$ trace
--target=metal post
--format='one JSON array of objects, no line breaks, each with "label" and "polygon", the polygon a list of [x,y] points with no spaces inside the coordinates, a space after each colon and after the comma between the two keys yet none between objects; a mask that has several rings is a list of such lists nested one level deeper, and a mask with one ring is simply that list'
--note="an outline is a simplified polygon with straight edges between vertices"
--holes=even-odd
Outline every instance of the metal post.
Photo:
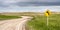
[{"label": "metal post", "polygon": [[48,17],[47,15],[47,26],[49,25],[48,22],[49,24],[48,20],[49,22]]},{"label": "metal post", "polygon": [[49,30],[49,16],[47,16],[47,30]]}]

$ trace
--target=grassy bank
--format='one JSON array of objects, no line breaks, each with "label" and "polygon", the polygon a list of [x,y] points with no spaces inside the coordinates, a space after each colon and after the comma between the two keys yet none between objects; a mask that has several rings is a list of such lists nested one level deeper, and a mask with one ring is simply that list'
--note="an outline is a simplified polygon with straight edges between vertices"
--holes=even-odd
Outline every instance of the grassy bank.
[{"label": "grassy bank", "polygon": [[34,30],[60,30],[60,14],[53,14],[49,16],[49,24],[47,28],[46,21],[46,16],[38,16],[40,15],[33,16],[34,18],[30,21],[27,23],[30,29],[31,30],[31,29]]},{"label": "grassy bank", "polygon": [[2,20],[11,19],[20,18],[22,17],[16,16],[10,16],[4,15],[0,15],[0,21]]}]

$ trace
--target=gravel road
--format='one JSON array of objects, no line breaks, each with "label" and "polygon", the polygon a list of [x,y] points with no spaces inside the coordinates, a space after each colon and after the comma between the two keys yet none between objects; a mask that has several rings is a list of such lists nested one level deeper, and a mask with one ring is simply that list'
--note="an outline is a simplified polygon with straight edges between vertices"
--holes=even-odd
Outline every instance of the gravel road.
[{"label": "gravel road", "polygon": [[0,22],[0,30],[26,30],[25,27],[25,25],[27,21],[32,19],[32,17],[28,16],[22,16],[22,18],[14,19],[7,20],[1,21]]}]

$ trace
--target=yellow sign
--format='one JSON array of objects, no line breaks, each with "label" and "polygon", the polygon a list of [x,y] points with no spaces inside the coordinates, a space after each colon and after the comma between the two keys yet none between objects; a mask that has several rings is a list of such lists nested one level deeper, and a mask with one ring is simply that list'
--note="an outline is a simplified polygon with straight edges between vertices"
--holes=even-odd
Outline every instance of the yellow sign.
[{"label": "yellow sign", "polygon": [[49,16],[51,14],[50,10],[47,10],[45,13],[46,16]]}]

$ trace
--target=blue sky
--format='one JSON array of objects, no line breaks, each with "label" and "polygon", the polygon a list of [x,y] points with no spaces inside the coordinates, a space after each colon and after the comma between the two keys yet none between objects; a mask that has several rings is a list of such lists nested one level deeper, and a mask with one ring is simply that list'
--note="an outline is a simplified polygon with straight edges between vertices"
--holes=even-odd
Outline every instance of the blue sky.
[{"label": "blue sky", "polygon": [[54,11],[60,12],[60,0],[0,0],[0,12],[43,12],[47,9],[51,9],[49,10]]}]

